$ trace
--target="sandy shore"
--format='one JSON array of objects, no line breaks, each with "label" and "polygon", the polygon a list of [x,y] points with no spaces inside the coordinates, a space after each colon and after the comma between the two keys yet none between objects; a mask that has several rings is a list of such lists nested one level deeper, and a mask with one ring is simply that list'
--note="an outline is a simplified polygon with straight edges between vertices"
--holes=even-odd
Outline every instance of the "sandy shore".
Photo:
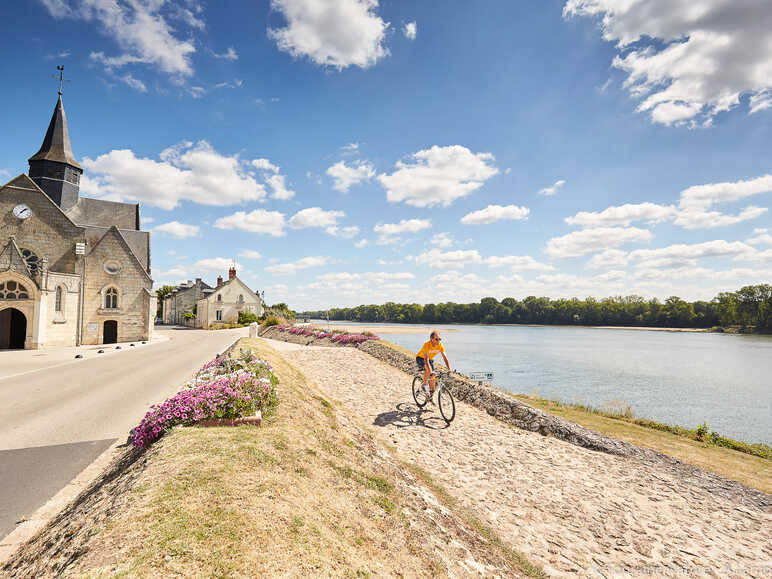
[{"label": "sandy shore", "polygon": [[416,407],[409,392],[410,376],[351,348],[317,348],[269,340],[294,365],[345,408],[371,426],[380,440],[395,446],[403,457],[421,466],[469,508],[485,519],[510,546],[523,552],[552,575],[602,576],[606,577],[679,575],[764,577],[772,574],[772,514],[719,498],[680,479],[630,459],[590,451],[556,439],[513,428],[474,408],[457,401],[457,417],[448,429],[432,404],[422,411]]}]

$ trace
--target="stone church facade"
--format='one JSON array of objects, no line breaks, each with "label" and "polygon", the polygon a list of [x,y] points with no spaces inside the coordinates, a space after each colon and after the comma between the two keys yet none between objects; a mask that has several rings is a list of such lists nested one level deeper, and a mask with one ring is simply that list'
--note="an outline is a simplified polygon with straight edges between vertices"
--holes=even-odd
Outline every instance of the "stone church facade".
[{"label": "stone church facade", "polygon": [[147,340],[151,338],[156,307],[150,274],[150,234],[140,230],[140,205],[79,197],[79,183],[82,169],[73,155],[60,92],[58,100],[40,150],[29,159],[29,175],[22,174],[0,187],[0,348],[37,348]]}]

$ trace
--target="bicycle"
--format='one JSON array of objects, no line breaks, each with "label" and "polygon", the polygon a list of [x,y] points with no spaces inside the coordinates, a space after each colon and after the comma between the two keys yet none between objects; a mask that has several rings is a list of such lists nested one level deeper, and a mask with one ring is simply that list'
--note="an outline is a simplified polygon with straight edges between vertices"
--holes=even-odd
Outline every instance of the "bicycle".
[{"label": "bicycle", "polygon": [[[443,419],[449,424],[455,418],[455,404],[454,399],[451,393],[445,386],[439,373],[435,371],[430,379],[435,379],[435,387],[434,391],[437,396],[438,406]],[[423,384],[423,373],[414,375],[412,386],[412,393],[415,401],[419,408],[423,408],[432,398],[429,389],[428,384]]]}]

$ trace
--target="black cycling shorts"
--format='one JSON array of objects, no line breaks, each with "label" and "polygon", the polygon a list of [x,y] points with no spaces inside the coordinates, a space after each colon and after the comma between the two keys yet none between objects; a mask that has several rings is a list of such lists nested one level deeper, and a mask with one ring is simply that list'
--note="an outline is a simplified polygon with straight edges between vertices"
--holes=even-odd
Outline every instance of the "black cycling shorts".
[{"label": "black cycling shorts", "polygon": [[[424,371],[425,364],[425,360],[423,357],[417,356],[416,361],[418,365],[420,371]],[[434,370],[434,364],[432,359],[428,360],[430,368],[433,373]]]}]

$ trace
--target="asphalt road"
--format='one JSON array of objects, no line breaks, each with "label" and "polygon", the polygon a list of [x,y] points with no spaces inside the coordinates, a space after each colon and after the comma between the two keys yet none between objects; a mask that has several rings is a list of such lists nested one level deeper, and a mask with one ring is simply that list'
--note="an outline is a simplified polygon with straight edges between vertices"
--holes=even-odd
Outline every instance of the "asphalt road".
[{"label": "asphalt road", "polygon": [[85,358],[74,360],[74,352],[50,351],[0,351],[0,538],[12,531],[17,520],[32,513],[54,495],[116,440],[125,441],[130,429],[138,423],[152,404],[159,403],[179,390],[203,363],[211,359],[239,337],[247,335],[247,329],[208,331],[167,328],[156,328],[160,342],[117,349],[107,346],[105,354],[98,354],[96,349],[81,350]]}]

